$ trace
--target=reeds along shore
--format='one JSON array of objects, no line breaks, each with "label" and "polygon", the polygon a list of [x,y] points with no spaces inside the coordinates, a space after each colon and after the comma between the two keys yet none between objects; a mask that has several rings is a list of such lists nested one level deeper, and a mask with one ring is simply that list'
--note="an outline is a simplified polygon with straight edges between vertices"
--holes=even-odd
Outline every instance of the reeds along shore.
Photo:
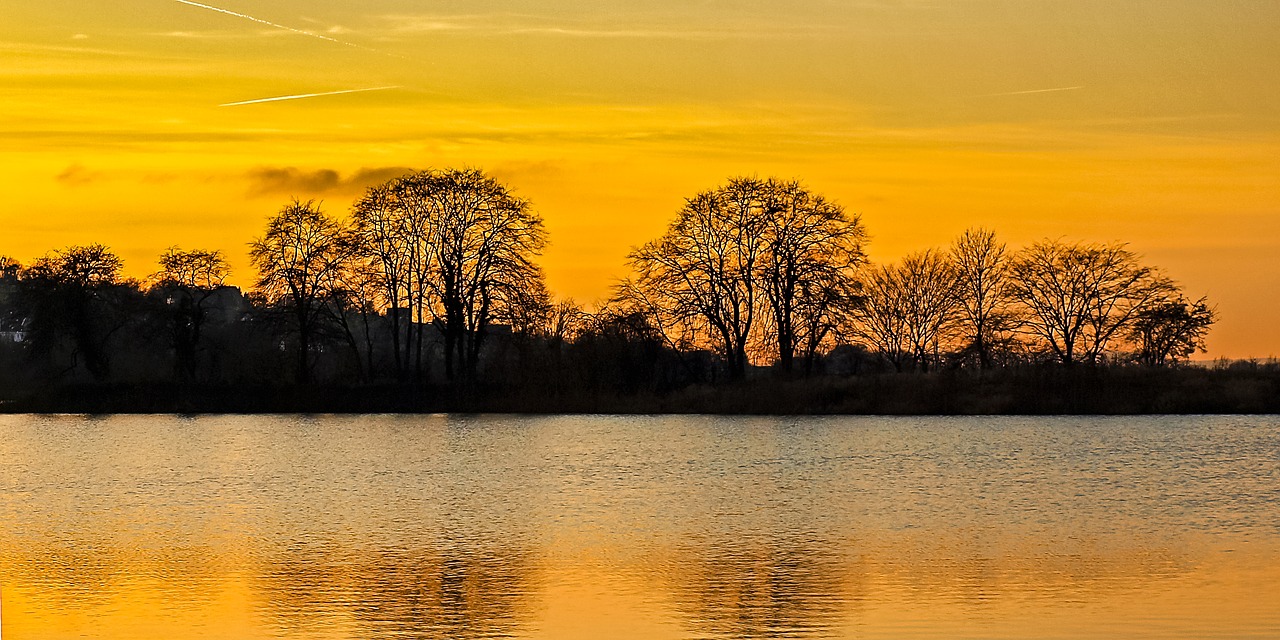
[{"label": "reeds along shore", "polygon": [[319,411],[421,410],[939,413],[1273,411],[1273,366],[1196,368],[1185,365],[1204,345],[1217,314],[1205,299],[1190,299],[1173,280],[1123,245],[1046,240],[1013,250],[986,229],[969,229],[948,247],[922,250],[891,264],[869,264],[862,219],[795,181],[739,177],[689,198],[661,237],[635,247],[610,297],[588,308],[550,293],[537,260],[548,239],[533,205],[480,170],[414,172],[370,188],[343,217],[324,212],[315,202],[292,201],[267,220],[263,235],[248,243],[256,276],[247,291],[232,285],[229,265],[220,251],[167,249],[153,275],[142,281],[124,278],[121,259],[103,245],[72,246],[27,263],[0,261],[0,394],[8,410]]}]

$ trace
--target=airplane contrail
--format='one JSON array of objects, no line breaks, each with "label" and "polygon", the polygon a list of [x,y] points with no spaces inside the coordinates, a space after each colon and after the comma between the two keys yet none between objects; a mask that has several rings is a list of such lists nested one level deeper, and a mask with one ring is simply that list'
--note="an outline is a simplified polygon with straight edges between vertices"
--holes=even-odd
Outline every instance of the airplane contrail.
[{"label": "airplane contrail", "polygon": [[991,94],[987,94],[979,97],[992,97],[1020,95],[1076,90],[1086,88],[1083,86],[1072,86],[1070,87],[1066,87],[1030,90]]},{"label": "airplane contrail", "polygon": [[387,86],[381,87],[345,90],[317,93],[290,95],[264,98],[221,104],[220,107],[229,107],[272,102],[302,99],[346,94],[387,90],[401,88],[398,86]]},{"label": "airplane contrail", "polygon": [[174,0],[180,3],[248,20],[268,26],[346,46],[381,53],[376,50],[356,44],[340,40],[310,31],[298,29],[254,17],[244,14],[189,0]]}]

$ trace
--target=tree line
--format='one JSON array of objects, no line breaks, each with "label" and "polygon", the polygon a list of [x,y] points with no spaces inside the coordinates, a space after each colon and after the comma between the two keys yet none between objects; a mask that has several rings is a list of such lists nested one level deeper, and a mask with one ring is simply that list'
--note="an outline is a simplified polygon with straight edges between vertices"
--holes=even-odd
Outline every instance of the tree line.
[{"label": "tree line", "polygon": [[411,173],[370,188],[340,217],[313,201],[292,200],[267,220],[263,232],[248,244],[256,278],[246,292],[230,285],[230,266],[221,251],[170,248],[160,256],[156,273],[140,281],[123,277],[121,259],[103,245],[72,246],[27,263],[0,261],[0,305],[4,305],[0,376],[11,385],[76,381],[378,384],[661,392],[693,384],[771,375],[786,377],[882,372],[981,371],[1050,363],[1067,368],[1130,364],[1167,368],[1201,352],[1217,314],[1204,298],[1189,298],[1173,280],[1123,245],[1047,239],[1014,251],[987,229],[968,229],[948,247],[921,250],[891,264],[871,264],[866,254],[869,237],[860,217],[794,180],[737,178],[688,198],[660,237],[635,248],[628,257],[629,274],[593,309],[551,295],[537,261],[548,240],[541,218],[529,202],[480,169],[446,169]]},{"label": "tree line", "polygon": [[822,358],[843,346],[865,349],[876,360],[898,372],[953,367],[987,368],[1051,361],[1068,366],[1134,362],[1157,367],[1182,362],[1201,351],[1217,314],[1204,298],[1190,300],[1173,280],[1123,245],[1044,240],[1013,252],[988,229],[967,229],[950,247],[916,252],[893,264],[869,265],[864,249],[868,237],[859,218],[791,180],[739,178],[689,199],[662,237],[638,248],[629,255],[633,275],[619,286],[615,302],[642,312],[677,350],[708,349],[718,354],[730,376],[742,378],[751,362],[765,362],[789,374],[798,356],[808,374]]}]

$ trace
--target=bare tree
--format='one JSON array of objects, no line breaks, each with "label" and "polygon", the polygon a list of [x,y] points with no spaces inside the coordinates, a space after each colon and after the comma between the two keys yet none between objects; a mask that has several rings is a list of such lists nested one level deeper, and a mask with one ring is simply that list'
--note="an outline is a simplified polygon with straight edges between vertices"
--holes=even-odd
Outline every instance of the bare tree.
[{"label": "bare tree", "polygon": [[548,340],[555,344],[559,344],[571,341],[577,337],[586,327],[589,321],[589,314],[572,298],[567,298],[556,302],[552,305],[544,333]]},{"label": "bare tree", "polygon": [[539,281],[534,281],[529,288],[517,292],[500,311],[496,319],[509,325],[516,336],[540,339],[552,346],[558,346],[572,340],[584,327],[589,314],[571,298],[555,301],[550,291]]},{"label": "bare tree", "polygon": [[383,293],[381,271],[364,255],[362,241],[349,229],[345,229],[339,240],[339,246],[333,258],[338,262],[333,269],[329,270],[322,287],[327,293],[327,300],[323,307],[349,348],[358,377],[366,382],[374,374],[375,360],[375,350],[371,323],[381,307],[381,297]]},{"label": "bare tree", "polygon": [[637,276],[623,288],[633,289],[628,294],[670,319],[665,324],[707,339],[724,360],[731,378],[738,379],[744,377],[748,360],[748,347],[763,294],[759,280],[759,264],[766,249],[765,226],[767,217],[765,184],[755,178],[735,178],[721,188],[701,193],[688,200],[664,236],[633,251],[628,258]]},{"label": "bare tree", "polygon": [[422,289],[416,276],[420,240],[413,232],[417,227],[399,196],[405,191],[396,180],[389,183],[372,187],[353,205],[351,237],[356,244],[355,250],[372,268],[371,272],[378,289],[377,310],[387,310],[390,319],[393,360],[397,377],[404,379],[407,368],[407,352],[402,350],[402,343],[405,339],[402,321],[412,317],[413,306],[422,297],[416,294]]},{"label": "bare tree", "polygon": [[427,171],[408,174],[369,189],[353,208],[353,227],[362,254],[377,267],[383,307],[390,313],[393,358],[398,378],[404,379],[411,369],[420,380],[425,376],[426,328],[436,318],[432,306],[438,303],[438,262],[441,219],[439,201],[440,173]]},{"label": "bare tree", "polygon": [[438,308],[434,319],[444,335],[446,374],[472,382],[476,377],[480,354],[490,325],[504,307],[515,305],[522,293],[542,286],[542,272],[533,260],[546,245],[546,236],[541,219],[526,200],[516,197],[503,185],[477,169],[430,171],[417,175],[427,184],[434,241],[434,266],[430,282]]},{"label": "bare tree", "polygon": [[833,331],[842,307],[847,307],[856,300],[856,271],[865,261],[864,246],[866,233],[858,216],[848,216],[840,206],[806,190],[797,182],[783,182],[771,179],[756,186],[762,193],[764,211],[763,230],[765,243],[760,262],[760,279],[770,313],[771,331],[780,369],[785,373],[792,372],[796,349],[802,350],[806,372],[810,371],[820,345]]},{"label": "bare tree", "polygon": [[1204,298],[1191,302],[1180,294],[1172,298],[1151,304],[1137,313],[1130,327],[1128,336],[1135,344],[1137,362],[1150,366],[1162,366],[1178,362],[1206,349],[1205,339],[1209,330],[1216,319],[1216,314]]},{"label": "bare tree", "polygon": [[927,371],[930,362],[939,363],[942,344],[954,323],[956,304],[955,270],[945,254],[934,250],[928,250],[905,257],[898,267],[906,299],[907,340],[916,363]]},{"label": "bare tree", "polygon": [[370,189],[353,209],[354,232],[366,260],[377,268],[383,307],[390,311],[396,368],[401,376],[412,367],[420,379],[424,376],[425,328],[432,323],[443,333],[446,376],[473,380],[488,329],[495,320],[520,321],[537,291],[545,292],[542,273],[533,260],[547,243],[541,220],[527,202],[513,195],[509,189],[481,171],[448,169],[415,172]]},{"label": "bare tree", "polygon": [[256,287],[268,303],[281,305],[288,309],[298,336],[297,366],[296,375],[299,383],[309,383],[311,378],[311,352],[320,322],[330,295],[334,272],[341,268],[343,257],[342,226],[336,220],[324,213],[314,201],[303,202],[295,200],[269,220],[265,235],[250,243],[250,257],[259,274]]},{"label": "bare tree", "polygon": [[796,344],[801,356],[805,374],[811,374],[819,354],[841,339],[844,328],[850,326],[863,300],[862,283],[855,274],[840,270],[817,274],[802,283],[795,308],[797,333]]},{"label": "bare tree", "polygon": [[977,355],[981,369],[990,369],[993,365],[992,351],[995,345],[1005,342],[1003,336],[1012,328],[1013,318],[1006,290],[1008,266],[1005,243],[997,241],[994,232],[980,228],[973,228],[965,231],[951,246],[951,260],[954,266],[957,286],[958,326],[966,342],[965,351]]},{"label": "bare tree", "polygon": [[547,333],[555,306],[550,292],[539,278],[531,282],[531,286],[513,290],[502,307],[496,310],[495,319],[510,326],[514,335],[528,339],[544,337]]},{"label": "bare tree", "polygon": [[671,350],[682,366],[693,376],[695,367],[685,355],[705,348],[707,324],[696,310],[690,311],[689,307],[672,304],[681,301],[653,287],[651,281],[637,278],[622,279],[615,287],[613,296],[602,309],[597,311],[591,324],[597,329],[604,324],[615,323],[614,329],[644,327],[644,331],[636,331],[636,336],[644,335],[646,339],[655,339],[663,346]]},{"label": "bare tree", "polygon": [[1066,365],[1100,362],[1112,341],[1123,333],[1137,314],[1152,303],[1169,295],[1175,288],[1169,280],[1154,270],[1140,264],[1138,256],[1120,244],[1070,244],[1059,241],[1041,241],[1019,252],[1010,263],[1008,293],[1027,309],[1024,327],[1043,342],[1056,359]]},{"label": "bare tree", "polygon": [[867,281],[857,330],[873,347],[878,349],[900,372],[908,362],[926,371],[940,360],[942,344],[954,322],[956,303],[955,270],[943,253],[932,249],[906,256],[900,263],[874,270]]},{"label": "bare tree", "polygon": [[[452,171],[422,171],[403,176],[387,183],[399,214],[399,240],[406,258],[404,275],[407,327],[404,363],[412,363],[416,377],[420,380],[425,378],[426,328],[431,323],[440,324],[440,260],[444,217],[442,213],[442,199],[447,197],[442,191],[448,188],[441,178]],[[451,379],[454,375],[452,366],[446,366],[447,373]]]},{"label": "bare tree", "polygon": [[862,289],[863,296],[852,326],[854,336],[864,341],[874,350],[890,362],[898,372],[902,372],[910,352],[907,323],[907,297],[898,268],[891,266],[876,266],[866,274]]},{"label": "bare tree", "polygon": [[27,274],[32,277],[37,277],[85,288],[100,286],[106,286],[120,282],[120,272],[123,266],[122,260],[103,244],[69,246],[67,249],[54,251],[36,260],[27,270]]},{"label": "bare tree", "polygon": [[71,365],[68,370],[75,368],[82,357],[85,368],[95,380],[104,380],[110,375],[110,359],[108,353],[108,341],[125,323],[120,317],[118,299],[112,294],[128,284],[120,277],[123,261],[104,245],[92,244],[55,251],[37,260],[20,273],[20,288],[21,306],[27,313],[28,342],[36,352],[53,352],[63,340],[69,338],[71,349]]},{"label": "bare tree", "polygon": [[206,305],[211,297],[224,286],[231,269],[220,251],[195,250],[184,251],[175,246],[167,249],[159,258],[160,270],[151,277],[153,293],[161,295],[170,310],[170,325],[171,339],[175,352],[175,366],[179,377],[192,378],[196,374],[203,330],[207,312]]}]

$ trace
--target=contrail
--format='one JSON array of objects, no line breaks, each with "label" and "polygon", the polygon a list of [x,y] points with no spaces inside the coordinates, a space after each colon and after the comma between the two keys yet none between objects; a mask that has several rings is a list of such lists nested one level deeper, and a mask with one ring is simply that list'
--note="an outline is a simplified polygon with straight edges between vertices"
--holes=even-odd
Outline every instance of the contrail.
[{"label": "contrail", "polygon": [[219,105],[221,107],[229,107],[263,103],[329,96],[365,92],[380,91],[401,88],[398,86],[381,87],[345,90],[328,92],[280,96],[228,103]]},{"label": "contrail", "polygon": [[1019,91],[1003,93],[988,94],[978,97],[992,97],[1020,95],[1076,90],[1086,88],[1083,86],[1070,86],[1072,87],[1067,87],[1043,89]]},{"label": "contrail", "polygon": [[298,29],[268,21],[244,14],[188,0],[175,0],[176,2],[224,14],[248,20],[275,28],[350,47],[382,53],[364,46],[340,40],[310,31]]}]

